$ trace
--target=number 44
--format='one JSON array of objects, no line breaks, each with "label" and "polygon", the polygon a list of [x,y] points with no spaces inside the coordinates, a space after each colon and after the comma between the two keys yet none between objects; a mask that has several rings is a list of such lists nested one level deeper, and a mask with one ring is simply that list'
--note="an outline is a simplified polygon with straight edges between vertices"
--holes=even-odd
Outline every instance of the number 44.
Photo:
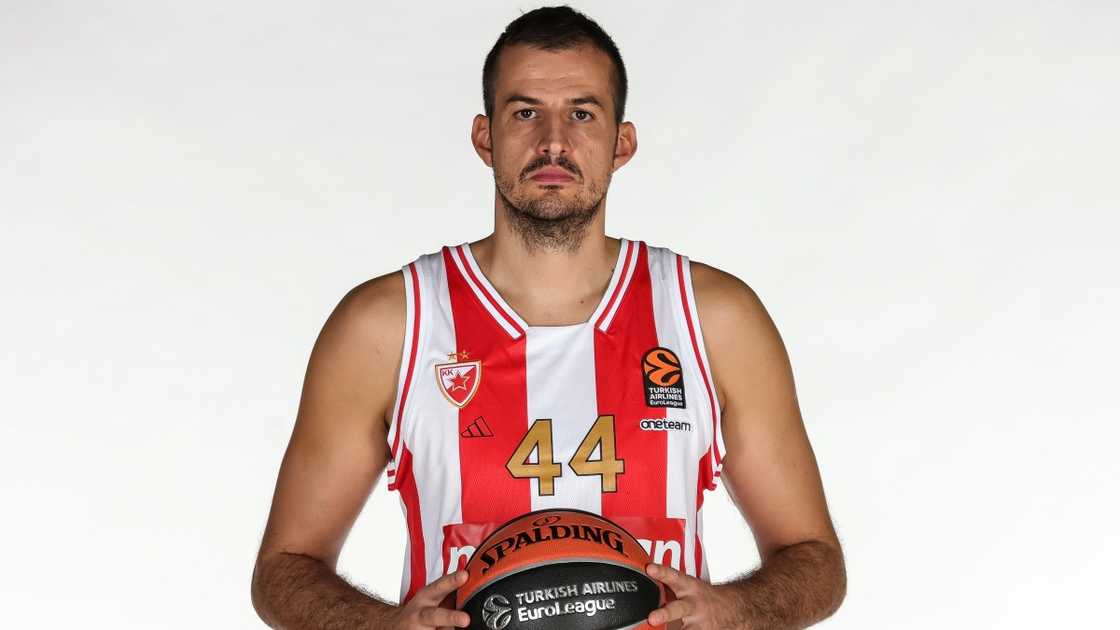
[{"label": "number 44", "polygon": [[[584,476],[597,475],[601,477],[601,492],[615,492],[617,488],[617,475],[624,473],[624,461],[616,458],[614,415],[601,415],[596,420],[568,463],[569,467],[578,475]],[[554,495],[554,479],[562,475],[562,466],[553,460],[553,449],[551,419],[536,419],[507,462],[506,467],[515,478],[537,478],[539,486],[539,494],[543,496]],[[591,456],[597,445],[600,450],[600,458],[592,460]],[[530,462],[529,457],[535,449],[537,453],[537,463]]]}]

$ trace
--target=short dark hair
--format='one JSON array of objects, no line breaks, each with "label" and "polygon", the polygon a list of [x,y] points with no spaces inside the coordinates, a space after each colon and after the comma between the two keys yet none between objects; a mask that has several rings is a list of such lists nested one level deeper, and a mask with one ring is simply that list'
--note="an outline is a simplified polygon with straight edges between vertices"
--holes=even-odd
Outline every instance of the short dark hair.
[{"label": "short dark hair", "polygon": [[497,61],[500,53],[505,47],[516,44],[524,44],[544,50],[563,50],[589,44],[607,54],[614,66],[612,86],[616,123],[622,123],[628,86],[626,71],[619,51],[613,40],[596,22],[568,6],[540,7],[524,14],[510,23],[499,37],[485,59],[483,70],[483,98],[486,117],[492,117],[494,109],[494,91]]}]

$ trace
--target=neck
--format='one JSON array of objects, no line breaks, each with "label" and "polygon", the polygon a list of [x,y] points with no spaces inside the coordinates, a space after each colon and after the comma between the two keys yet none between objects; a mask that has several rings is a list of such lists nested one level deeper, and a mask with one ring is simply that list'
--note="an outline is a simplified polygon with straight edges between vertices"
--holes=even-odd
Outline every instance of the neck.
[{"label": "neck", "polygon": [[556,248],[545,247],[526,241],[511,222],[499,200],[496,204],[494,233],[470,245],[482,271],[510,306],[531,326],[557,326],[585,322],[594,311],[610,281],[621,242],[605,235],[604,208],[585,226],[578,239]]}]

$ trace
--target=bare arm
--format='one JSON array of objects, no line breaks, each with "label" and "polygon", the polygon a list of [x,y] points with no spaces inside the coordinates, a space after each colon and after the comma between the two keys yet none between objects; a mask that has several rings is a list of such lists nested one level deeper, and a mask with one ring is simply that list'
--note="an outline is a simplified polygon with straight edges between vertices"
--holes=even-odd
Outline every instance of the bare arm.
[{"label": "bare arm", "polygon": [[344,540],[387,463],[387,420],[395,394],[404,334],[404,288],[401,273],[379,277],[355,288],[342,299],[325,324],[311,354],[293,434],[282,461],[268,521],[252,578],[252,601],[260,617],[271,627],[298,630],[416,627],[422,613],[431,625],[452,625],[449,611],[430,610],[459,583],[460,577],[450,576],[415,595],[408,607],[400,608],[351,586],[334,572]]},{"label": "bare arm", "polygon": [[661,566],[650,573],[666,582],[682,599],[666,607],[668,618],[682,618],[685,628],[746,628],[757,630],[804,628],[834,613],[845,595],[846,579],[843,556],[829,516],[817,464],[802,422],[787,352],[773,323],[752,289],[733,276],[699,263],[691,264],[698,310],[722,411],[722,425],[726,451],[721,479],[751,527],[763,562],[757,570],[715,587]]}]

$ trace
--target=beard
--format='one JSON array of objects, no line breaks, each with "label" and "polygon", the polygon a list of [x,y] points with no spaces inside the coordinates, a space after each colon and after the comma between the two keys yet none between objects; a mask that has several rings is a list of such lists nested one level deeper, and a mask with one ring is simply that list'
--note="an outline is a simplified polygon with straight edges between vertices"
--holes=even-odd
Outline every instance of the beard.
[{"label": "beard", "polygon": [[[527,182],[529,173],[551,163],[546,156],[530,162],[516,178],[499,175],[498,170],[494,171],[496,188],[510,225],[530,251],[542,249],[546,250],[574,252],[578,249],[588,226],[601,210],[610,175],[603,186],[589,185],[566,198],[562,193],[560,186],[546,186],[544,194],[532,198],[525,189],[519,189],[517,185]],[[572,172],[580,182],[583,178],[579,167],[562,156],[553,164]]]}]

